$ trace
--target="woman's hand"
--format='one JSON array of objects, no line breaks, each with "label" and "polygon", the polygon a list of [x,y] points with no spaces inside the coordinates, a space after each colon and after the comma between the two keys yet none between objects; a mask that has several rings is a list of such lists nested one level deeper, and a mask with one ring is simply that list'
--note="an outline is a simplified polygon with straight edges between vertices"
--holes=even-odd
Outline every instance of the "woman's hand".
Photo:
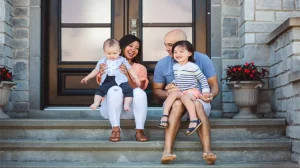
[{"label": "woman's hand", "polygon": [[128,77],[129,77],[129,74],[127,69],[125,65],[123,64],[121,65],[120,65],[119,69],[121,72],[122,73]]},{"label": "woman's hand", "polygon": [[104,74],[107,68],[107,65],[104,63],[103,63],[99,65],[99,72],[100,74]]}]

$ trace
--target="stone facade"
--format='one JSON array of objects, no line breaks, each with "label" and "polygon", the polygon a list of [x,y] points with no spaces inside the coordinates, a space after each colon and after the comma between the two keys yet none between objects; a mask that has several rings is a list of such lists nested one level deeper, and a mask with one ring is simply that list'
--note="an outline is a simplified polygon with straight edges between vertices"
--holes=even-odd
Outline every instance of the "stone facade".
[{"label": "stone facade", "polygon": [[[221,26],[222,32],[222,62],[223,72],[227,65],[235,64],[239,64],[239,45],[240,41],[238,29],[239,25],[240,11],[240,0],[222,0],[222,28]],[[238,113],[238,108],[233,102],[233,98],[232,93],[228,88],[226,84],[223,80],[221,90],[222,88],[221,96],[222,94],[222,107],[223,117],[231,117],[236,114],[237,111]],[[226,73],[222,73],[223,77]]]},{"label": "stone facade", "polygon": [[[300,145],[300,133],[299,135],[300,127],[300,104],[299,106],[300,98],[300,61],[300,22],[300,18],[291,18],[283,24],[270,35],[270,40],[269,44],[270,52],[270,79],[271,87],[273,91],[272,107],[272,111],[275,111],[276,117],[286,117],[288,125],[286,130],[287,132],[287,136],[293,139],[292,158],[293,161],[300,163]],[[292,27],[291,23],[295,23],[297,24]],[[278,37],[275,36],[278,34]]]}]

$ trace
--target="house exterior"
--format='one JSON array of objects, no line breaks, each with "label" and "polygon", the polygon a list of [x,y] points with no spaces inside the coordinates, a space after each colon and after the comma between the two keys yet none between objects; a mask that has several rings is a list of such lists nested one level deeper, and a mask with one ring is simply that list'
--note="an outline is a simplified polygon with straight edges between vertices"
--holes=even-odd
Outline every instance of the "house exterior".
[{"label": "house exterior", "polygon": [[[184,30],[188,36],[188,40],[192,41],[197,51],[207,54],[214,63],[218,77],[221,91],[218,97],[213,100],[212,105],[214,118],[232,118],[238,111],[238,107],[234,104],[231,90],[227,86],[225,82],[219,80],[225,76],[224,69],[229,65],[241,64],[253,61],[257,66],[269,69],[270,74],[259,94],[259,103],[253,110],[261,118],[285,118],[287,122],[286,131],[286,136],[292,139],[292,161],[300,163],[300,0],[157,0],[92,0],[88,1],[76,0],[0,0],[0,67],[4,66],[13,72],[14,81],[17,82],[17,87],[11,93],[10,101],[5,107],[5,112],[12,118],[30,118],[30,113],[45,113],[44,109],[76,107],[84,107],[92,101],[93,89],[98,84],[82,85],[78,81],[95,66],[96,62],[102,54],[102,44],[105,39],[111,37],[118,39],[129,33],[136,35],[143,40],[143,55],[139,61],[147,67],[150,81],[153,76],[153,70],[157,61],[168,54],[164,50],[163,38],[166,32],[172,29],[177,28]],[[149,106],[158,107],[162,104],[151,94],[151,83],[147,90]]]}]

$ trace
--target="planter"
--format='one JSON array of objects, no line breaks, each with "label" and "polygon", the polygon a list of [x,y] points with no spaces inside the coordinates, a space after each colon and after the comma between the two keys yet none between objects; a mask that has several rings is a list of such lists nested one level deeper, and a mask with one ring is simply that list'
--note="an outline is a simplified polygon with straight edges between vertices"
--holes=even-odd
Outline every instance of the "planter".
[{"label": "planter", "polygon": [[0,118],[9,118],[9,116],[3,112],[3,108],[8,102],[10,93],[10,89],[17,84],[14,82],[6,81],[2,81],[0,84]]},{"label": "planter", "polygon": [[236,118],[235,119],[243,118],[247,119],[252,118],[257,118],[256,114],[253,114],[251,108],[252,107],[256,105],[258,100],[258,88],[261,88],[262,86],[262,82],[258,81],[242,81],[239,83],[235,82],[237,81],[231,81],[233,82],[228,82],[227,85],[232,89],[233,97],[235,103],[239,108],[239,113],[232,118]]}]

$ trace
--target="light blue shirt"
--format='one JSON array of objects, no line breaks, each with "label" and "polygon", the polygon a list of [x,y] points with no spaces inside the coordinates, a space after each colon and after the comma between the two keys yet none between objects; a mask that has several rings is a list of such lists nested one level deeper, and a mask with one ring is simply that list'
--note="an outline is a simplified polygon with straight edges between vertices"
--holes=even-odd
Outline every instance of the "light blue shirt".
[{"label": "light blue shirt", "polygon": [[[171,83],[175,78],[174,76],[173,65],[177,62],[170,56],[166,56],[157,62],[154,72],[154,77],[153,81],[156,83],[160,83],[167,84]],[[194,52],[195,65],[196,64],[197,64],[204,75],[207,79],[212,78],[210,77],[216,76],[216,72],[213,64],[210,58],[206,55],[198,52]],[[199,83],[201,90],[202,88],[201,83]]]},{"label": "light blue shirt", "polygon": [[119,70],[119,66],[123,64],[126,66],[127,70],[131,69],[131,67],[127,60],[123,57],[120,56],[118,59],[114,60],[113,61],[109,60],[105,57],[98,61],[97,65],[96,65],[95,69],[99,71],[100,64],[107,64],[107,68],[104,74],[102,74],[101,79],[100,86],[105,80],[107,75],[111,76],[115,76],[115,80],[118,85],[122,84],[120,83],[128,82],[126,75],[125,75]]}]

